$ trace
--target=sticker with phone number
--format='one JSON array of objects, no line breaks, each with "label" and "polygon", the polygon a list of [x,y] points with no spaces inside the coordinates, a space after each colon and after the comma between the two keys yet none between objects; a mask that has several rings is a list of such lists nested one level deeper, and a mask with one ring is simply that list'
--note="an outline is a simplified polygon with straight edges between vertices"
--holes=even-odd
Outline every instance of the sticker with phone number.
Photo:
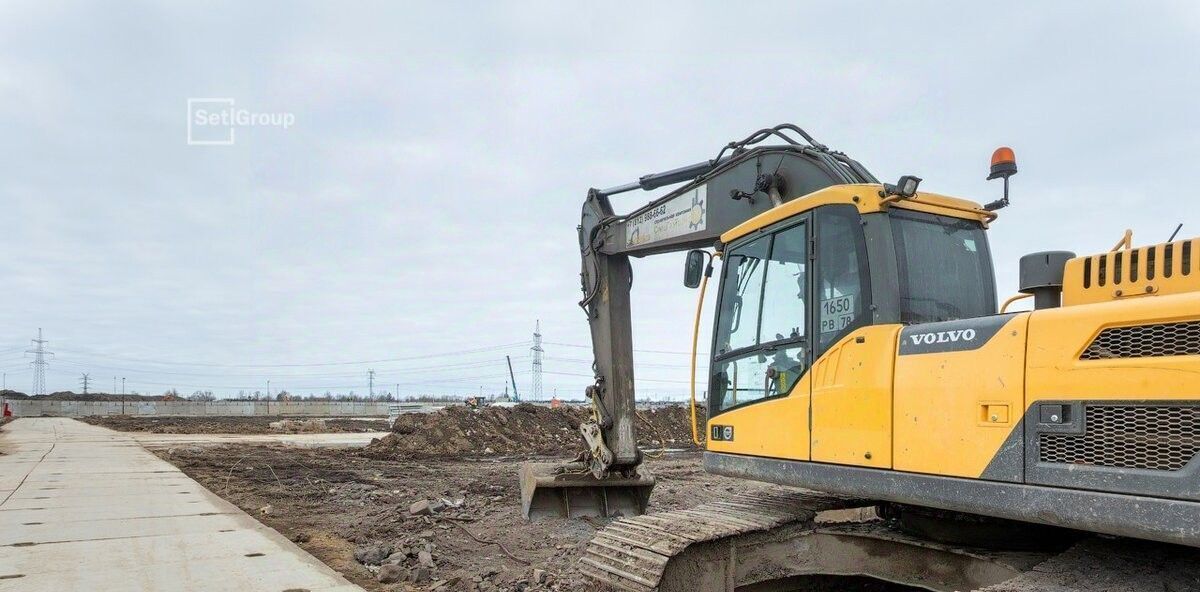
[{"label": "sticker with phone number", "polygon": [[819,303],[821,307],[820,324],[820,333],[826,333],[839,331],[846,328],[853,322],[855,317],[854,300],[854,295],[846,295],[823,300]]}]

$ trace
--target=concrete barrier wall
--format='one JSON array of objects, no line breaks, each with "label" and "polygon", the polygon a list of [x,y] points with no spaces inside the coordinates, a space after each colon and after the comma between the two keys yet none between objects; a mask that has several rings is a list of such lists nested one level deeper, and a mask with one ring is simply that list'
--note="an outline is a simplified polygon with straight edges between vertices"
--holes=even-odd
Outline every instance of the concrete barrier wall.
[{"label": "concrete barrier wall", "polygon": [[390,407],[398,404],[383,402],[314,401],[269,402],[265,401],[225,401],[203,402],[181,401],[65,401],[50,400],[5,399],[15,417],[53,416],[70,417],[125,415],[132,416],[299,416],[324,417],[388,416]]}]

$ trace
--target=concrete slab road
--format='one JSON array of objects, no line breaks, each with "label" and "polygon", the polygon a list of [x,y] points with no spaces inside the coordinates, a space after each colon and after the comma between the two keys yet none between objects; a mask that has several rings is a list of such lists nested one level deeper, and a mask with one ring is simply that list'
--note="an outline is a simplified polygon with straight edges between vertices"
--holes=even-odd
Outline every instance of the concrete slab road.
[{"label": "concrete slab road", "polygon": [[153,456],[128,435],[64,418],[23,418],[7,425],[0,435],[0,591],[40,592],[45,591],[186,591],[343,592],[362,591],[290,541],[207,490],[173,466]]}]

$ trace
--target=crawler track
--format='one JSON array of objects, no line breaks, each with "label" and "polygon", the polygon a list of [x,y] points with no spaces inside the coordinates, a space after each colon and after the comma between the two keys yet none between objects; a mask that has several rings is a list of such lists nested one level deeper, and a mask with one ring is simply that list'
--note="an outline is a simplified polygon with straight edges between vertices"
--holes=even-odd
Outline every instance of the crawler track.
[{"label": "crawler track", "polygon": [[796,590],[795,578],[814,575],[865,576],[933,591],[1040,592],[1123,592],[1200,590],[1200,562],[1193,549],[1161,543],[1084,535],[1074,543],[1042,551],[1006,551],[945,544],[898,531],[893,523],[878,520],[829,523],[816,515],[822,511],[866,507],[875,502],[798,491],[746,494],[684,510],[661,512],[617,520],[597,533],[580,559],[580,571],[606,588],[630,592],[732,592],[746,585],[757,590]]},{"label": "crawler track", "polygon": [[619,519],[597,533],[581,559],[581,572],[603,584],[631,592],[652,592],[658,590],[669,562],[679,554],[694,545],[749,533],[764,532],[786,525],[811,523],[819,511],[865,506],[871,502],[808,492],[786,492],[763,495],[740,495],[729,499],[707,503],[691,509],[663,512]]}]

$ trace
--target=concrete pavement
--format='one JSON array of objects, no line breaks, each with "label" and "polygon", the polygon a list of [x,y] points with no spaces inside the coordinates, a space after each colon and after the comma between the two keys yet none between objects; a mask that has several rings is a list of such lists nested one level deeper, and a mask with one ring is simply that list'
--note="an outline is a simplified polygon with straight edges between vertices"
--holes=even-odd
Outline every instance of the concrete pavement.
[{"label": "concrete pavement", "polygon": [[0,591],[189,591],[343,592],[362,590],[276,532],[205,489],[170,464],[149,453],[129,435],[63,418],[22,418],[5,426],[0,440]]}]

